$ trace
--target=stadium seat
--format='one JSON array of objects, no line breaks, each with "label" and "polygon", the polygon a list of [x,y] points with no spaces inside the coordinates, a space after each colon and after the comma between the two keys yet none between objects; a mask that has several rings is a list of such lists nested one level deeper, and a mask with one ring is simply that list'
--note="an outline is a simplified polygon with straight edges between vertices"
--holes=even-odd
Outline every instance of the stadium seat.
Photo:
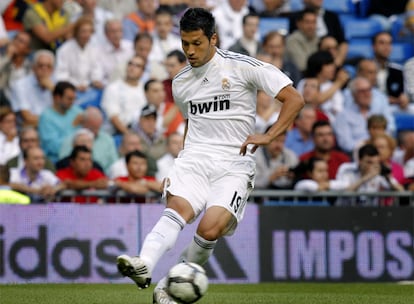
[{"label": "stadium seat", "polygon": [[304,7],[303,0],[291,0],[290,3],[290,7],[292,11],[298,11],[303,9]]},{"label": "stadium seat", "polygon": [[358,57],[371,58],[373,57],[373,53],[371,39],[367,38],[363,39],[353,39],[349,41],[349,46],[348,50],[347,59],[355,58]]},{"label": "stadium seat", "polygon": [[392,51],[390,55],[390,61],[402,64],[408,59],[414,56],[414,48],[413,43],[407,42],[394,42],[392,45]]},{"label": "stadium seat", "polygon": [[414,114],[402,113],[395,113],[394,115],[396,126],[397,132],[399,132],[405,130],[414,130]]},{"label": "stadium seat", "polygon": [[337,13],[338,14],[344,14],[355,15],[356,11],[356,9],[355,5],[352,0],[328,0],[323,2],[323,8]]},{"label": "stadium seat", "polygon": [[341,19],[341,22],[343,22],[344,32],[345,30],[345,37],[349,40],[357,38],[371,38],[377,33],[383,30],[383,28],[380,22],[376,20],[367,18],[359,18],[353,17],[355,18],[349,18]]},{"label": "stadium seat", "polygon": [[362,17],[366,17],[368,16],[368,12],[370,8],[370,0],[358,0],[355,4],[356,14],[357,16]]},{"label": "stadium seat", "polygon": [[288,34],[289,30],[290,23],[289,18],[285,17],[278,17],[274,18],[260,18],[259,26],[259,30],[260,36],[262,39],[268,32],[273,31],[277,31],[283,35],[284,35]]}]

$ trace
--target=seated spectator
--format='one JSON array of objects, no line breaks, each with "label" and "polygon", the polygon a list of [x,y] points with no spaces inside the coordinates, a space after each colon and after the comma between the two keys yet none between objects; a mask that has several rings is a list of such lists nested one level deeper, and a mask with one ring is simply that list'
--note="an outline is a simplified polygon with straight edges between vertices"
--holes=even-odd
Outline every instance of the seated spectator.
[{"label": "seated spectator", "polygon": [[39,50],[34,55],[32,67],[33,74],[29,74],[16,81],[11,87],[12,103],[13,110],[19,114],[19,117],[23,126],[33,126],[37,128],[40,114],[48,107],[52,106],[52,92],[55,85],[53,76],[55,63],[55,58],[53,52],[46,50]]},{"label": "seated spectator", "polygon": [[123,20],[123,28],[124,30],[123,37],[129,40],[133,41],[137,33],[142,33],[144,32],[149,33],[153,33],[155,25],[155,16],[156,4],[154,0],[136,0],[137,10],[126,15]]},{"label": "seated spectator", "polygon": [[406,178],[414,179],[414,131],[410,130],[406,130],[399,133],[399,139],[400,147],[395,151],[393,156],[393,160],[403,166],[404,170],[404,174]]},{"label": "seated spectator", "polygon": [[155,176],[157,171],[157,164],[155,159],[149,154],[143,152],[141,141],[140,137],[136,133],[130,132],[123,135],[121,144],[119,148],[119,153],[121,157],[116,161],[112,165],[109,170],[109,176],[112,180],[120,176],[127,176],[127,171],[125,159],[126,154],[131,152],[137,150],[146,154],[147,159],[148,171],[146,174],[148,176]]},{"label": "seated spectator", "polygon": [[[30,148],[36,147],[40,147],[39,135],[37,131],[34,127],[26,127],[19,130],[19,137],[18,135],[19,141],[20,153],[16,156],[10,159],[6,164],[9,169],[16,168],[20,169],[24,167],[24,161],[23,152]],[[55,165],[50,160],[45,157],[45,169],[49,170],[54,173],[55,171]]]},{"label": "seated spectator", "polygon": [[29,74],[31,70],[31,63],[29,59],[30,49],[30,35],[26,32],[20,30],[14,37],[2,50],[0,47],[0,106],[5,105],[11,106],[11,85],[18,80]]},{"label": "seated spectator", "polygon": [[[375,146],[368,144],[361,147],[358,152],[358,161],[351,163],[344,163],[339,167],[336,179],[350,184],[346,190],[356,192],[369,192],[373,193],[386,190],[402,191],[403,187],[392,176],[390,171],[381,170],[381,166],[379,153]],[[378,198],[361,196],[356,198],[356,204],[362,206],[376,206],[382,204]],[[340,198],[337,203],[340,205],[347,205],[351,203],[348,198]],[[389,201],[386,198],[385,201]]]},{"label": "seated spectator", "polygon": [[308,77],[310,78],[305,78],[301,80],[301,92],[303,96],[305,103],[311,105],[314,109],[316,113],[316,121],[329,121],[329,118],[320,107],[320,85],[318,79],[315,77]]},{"label": "seated spectator", "polygon": [[147,104],[144,89],[144,84],[141,80],[143,73],[145,64],[144,59],[138,56],[133,56],[128,62],[125,79],[120,80],[116,80],[108,85],[104,90],[102,99],[101,106],[108,119],[110,124],[110,128],[113,133],[125,134],[129,132],[131,126],[141,111],[141,109]]},{"label": "seated spectator", "polygon": [[230,46],[229,50],[235,52],[254,57],[261,52],[261,44],[257,37],[258,36],[259,20],[260,20],[258,15],[254,13],[249,13],[243,17],[242,22],[243,30],[242,35],[234,44]]},{"label": "seated spectator", "polygon": [[69,135],[74,133],[82,117],[82,109],[73,104],[76,98],[76,89],[74,85],[68,82],[57,82],[53,92],[53,104],[42,112],[39,119],[38,129],[41,141],[41,145],[47,156],[51,161],[56,162],[58,159],[59,151],[64,138]]},{"label": "seated spectator", "polygon": [[166,93],[166,102],[169,103],[174,103],[174,100],[172,94],[172,80],[178,73],[183,68],[187,65],[187,59],[183,52],[179,50],[174,50],[167,54],[167,57],[165,63],[166,69],[168,74],[168,78],[164,80],[163,79],[164,89]]},{"label": "seated spectator", "polygon": [[156,159],[158,159],[163,156],[166,152],[166,142],[161,130],[157,129],[157,110],[155,106],[151,104],[147,104],[142,110],[139,118],[137,123],[131,129],[138,134],[142,141],[143,151],[149,154]]},{"label": "seated spectator", "polygon": [[167,176],[174,163],[174,161],[178,156],[181,150],[183,149],[184,139],[183,135],[178,133],[171,133],[167,138],[167,153],[159,159],[157,161],[157,166],[158,170],[156,174],[156,179],[159,181],[163,181]]},{"label": "seated spectator", "polygon": [[[84,112],[80,126],[89,130],[93,133],[93,146],[92,151],[93,159],[100,164],[106,173],[109,168],[116,160],[118,156],[113,138],[107,132],[102,129],[103,120],[103,116],[100,110],[94,107],[88,107]],[[63,141],[62,146],[60,150],[60,155],[66,156],[70,154],[71,148],[71,143],[73,139],[73,134],[71,134]]]},{"label": "seated spectator", "polygon": [[267,128],[275,122],[279,116],[280,108],[280,104],[276,103],[274,98],[268,95],[263,91],[257,91],[256,110],[256,120],[255,127],[257,133],[264,133]]},{"label": "seated spectator", "polygon": [[[94,136],[93,132],[86,128],[78,128],[72,136],[68,136],[67,139],[72,139],[71,146],[69,154],[66,154],[66,148],[67,144],[65,141],[62,145],[62,147],[59,153],[59,159],[56,163],[56,168],[57,170],[69,167],[70,165],[70,154],[73,148],[77,146],[85,146],[93,152]],[[104,173],[104,169],[102,167],[98,162],[93,159],[93,168],[94,168]]]},{"label": "seated spectator", "polygon": [[285,146],[289,149],[293,151],[297,156],[299,156],[314,149],[314,143],[311,136],[312,127],[316,120],[316,113],[314,109],[311,105],[305,105],[298,115],[295,119],[294,124],[295,126],[287,132]]},{"label": "seated spectator", "polygon": [[[76,191],[91,189],[108,189],[108,178],[100,171],[94,168],[93,167],[91,150],[84,146],[77,146],[74,147],[70,156],[70,166],[66,168],[57,170],[56,175],[65,185],[67,189],[78,190]],[[74,202],[81,203],[94,203],[98,202],[98,198],[94,197],[77,196]]]},{"label": "seated spectator", "polygon": [[306,173],[307,179],[303,179],[297,182],[294,187],[294,190],[303,191],[307,191],[312,192],[334,190],[332,191],[344,190],[348,187],[348,183],[344,181],[339,180],[331,179],[328,172],[329,168],[328,164],[324,159],[313,157],[308,159],[306,163]]},{"label": "seated spectator", "polygon": [[25,165],[21,168],[12,168],[10,172],[10,185],[14,190],[30,195],[32,203],[43,203],[52,201],[57,192],[64,189],[65,185],[58,179],[52,171],[45,169],[45,157],[44,153],[40,147],[32,147],[23,151],[23,156]]},{"label": "seated spectator", "polygon": [[107,85],[110,81],[115,70],[119,66],[124,66],[133,55],[134,53],[133,43],[127,39],[123,39],[122,34],[122,22],[117,19],[110,19],[105,22],[104,32],[106,37],[100,47],[100,64],[102,64],[103,71],[104,75],[104,83]]},{"label": "seated spectator", "polygon": [[414,56],[413,56],[405,62],[404,67],[404,74],[405,86],[409,101],[411,105],[407,111],[413,114],[414,114],[414,105],[413,107],[414,101]]},{"label": "seated spectator", "polygon": [[335,138],[334,134],[333,129],[329,122],[325,121],[318,121],[313,124],[312,129],[312,137],[314,144],[314,149],[304,154],[300,155],[301,164],[303,164],[312,158],[322,159],[327,163],[328,167],[328,177],[330,180],[334,180],[336,176],[338,168],[344,163],[350,162],[350,158],[345,154],[335,149]]},{"label": "seated spectator", "polygon": [[291,150],[285,147],[285,142],[286,134],[283,134],[264,147],[259,147],[256,152],[256,178],[255,183],[256,187],[264,189],[268,188],[279,189],[292,189],[295,176],[292,172],[292,169],[296,167],[298,163],[298,159],[295,153]]},{"label": "seated spectator", "polygon": [[103,87],[104,74],[102,66],[99,61],[99,50],[90,43],[91,36],[94,30],[94,25],[92,20],[87,17],[82,17],[76,21],[74,29],[74,38],[67,41],[57,50],[56,61],[57,61],[56,70],[56,79],[62,81],[68,81],[74,84],[77,90],[77,98],[76,102],[78,105],[87,104],[99,104]]},{"label": "seated spectator", "polygon": [[7,167],[3,165],[0,165],[0,204],[20,204],[25,205],[30,204],[30,197],[28,196],[13,190],[10,186],[9,179],[10,179],[10,175],[9,171]]},{"label": "seated spectator", "polygon": [[36,3],[26,10],[23,19],[24,29],[32,35],[31,46],[32,50],[47,49],[54,51],[61,45],[63,41],[71,35],[73,30],[74,24],[70,22],[68,14],[62,10],[63,5],[63,1],[46,0]]},{"label": "seated spectator", "polygon": [[[115,184],[118,188],[123,190],[128,193],[142,196],[148,194],[152,192],[162,193],[162,183],[154,178],[155,177],[146,176],[147,168],[147,162],[145,154],[136,150],[129,153],[125,157],[127,167],[128,175],[126,176],[119,177],[115,179]],[[144,201],[138,200],[137,202],[146,202]]]},{"label": "seated spectator", "polygon": [[146,99],[148,104],[156,106],[157,112],[157,124],[156,128],[162,132],[166,137],[170,134],[176,132],[180,129],[184,129],[184,120],[182,115],[178,108],[175,104],[166,102],[166,96],[162,82],[158,80],[152,79],[145,83],[144,88]]},{"label": "seated spectator", "polygon": [[0,107],[0,165],[4,165],[11,159],[16,156],[20,153],[19,141],[17,132],[16,117],[12,110],[8,106]]}]

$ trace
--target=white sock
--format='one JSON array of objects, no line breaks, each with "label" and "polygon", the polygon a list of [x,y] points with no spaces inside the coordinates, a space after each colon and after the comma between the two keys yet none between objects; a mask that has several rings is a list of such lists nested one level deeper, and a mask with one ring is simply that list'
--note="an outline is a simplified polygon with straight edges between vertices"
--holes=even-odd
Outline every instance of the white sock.
[{"label": "white sock", "polygon": [[166,208],[163,213],[161,217],[150,233],[146,237],[143,244],[139,255],[146,263],[150,273],[151,273],[154,267],[162,255],[167,251],[172,248],[176,241],[180,232],[184,227],[186,223],[184,219],[174,210],[170,208]]},{"label": "white sock", "polygon": [[217,242],[217,240],[211,241],[206,240],[197,234],[195,234],[193,240],[181,255],[180,260],[181,261],[193,262],[202,265],[206,262],[213,252]]}]

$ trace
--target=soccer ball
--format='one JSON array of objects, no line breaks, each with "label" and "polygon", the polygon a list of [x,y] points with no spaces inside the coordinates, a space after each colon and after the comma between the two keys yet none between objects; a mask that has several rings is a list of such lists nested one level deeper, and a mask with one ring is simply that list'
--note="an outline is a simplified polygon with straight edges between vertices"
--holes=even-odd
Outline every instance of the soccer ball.
[{"label": "soccer ball", "polygon": [[193,303],[200,299],[206,292],[208,287],[208,279],[204,269],[199,265],[194,263],[186,262],[182,262],[172,267],[169,272],[167,277],[168,291],[169,295],[176,301],[180,303],[187,304]]}]

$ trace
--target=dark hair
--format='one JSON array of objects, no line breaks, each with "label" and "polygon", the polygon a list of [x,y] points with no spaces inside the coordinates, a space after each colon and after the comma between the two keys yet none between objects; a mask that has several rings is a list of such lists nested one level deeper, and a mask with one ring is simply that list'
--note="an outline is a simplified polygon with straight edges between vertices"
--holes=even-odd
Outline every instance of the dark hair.
[{"label": "dark hair", "polygon": [[205,9],[201,8],[189,8],[184,14],[180,21],[180,31],[189,32],[200,30],[202,30],[205,35],[210,40],[213,35],[216,31],[215,20],[211,12]]},{"label": "dark hair", "polygon": [[318,14],[316,10],[312,8],[306,8],[302,10],[298,13],[295,21],[297,22],[303,20],[306,14],[312,14],[316,16],[318,16]]},{"label": "dark hair", "polygon": [[173,57],[177,57],[177,60],[181,63],[187,62],[186,61],[187,59],[185,55],[182,51],[178,50],[173,50],[171,51],[167,54],[167,58]]},{"label": "dark hair", "polygon": [[71,83],[67,81],[59,81],[55,86],[53,92],[53,96],[63,96],[65,91],[65,90],[70,89],[76,92],[76,87]]},{"label": "dark hair", "polygon": [[0,165],[0,180],[3,184],[5,183],[9,183],[10,179],[10,175],[9,168],[5,165]]},{"label": "dark hair", "polygon": [[245,25],[247,21],[248,18],[252,17],[259,18],[259,15],[257,13],[253,12],[249,12],[249,13],[243,16],[242,20],[242,24]]},{"label": "dark hair", "polygon": [[83,145],[79,145],[81,146],[75,146],[72,150],[71,155],[70,153],[70,158],[71,160],[75,160],[80,153],[92,153],[92,151],[87,147]]},{"label": "dark hair", "polygon": [[383,114],[374,114],[370,116],[367,121],[367,125],[368,129],[374,126],[374,125],[378,126],[379,125],[383,127],[385,130],[387,127],[387,121]]},{"label": "dark hair", "polygon": [[170,6],[162,5],[160,6],[156,9],[155,14],[156,16],[163,15],[168,15],[172,17],[173,15],[172,10],[168,7]]},{"label": "dark hair", "polygon": [[147,81],[146,82],[144,85],[144,90],[146,93],[149,89],[151,85],[152,84],[158,82],[158,83],[162,83],[161,81],[153,78],[152,78]]},{"label": "dark hair", "polygon": [[323,66],[325,65],[334,63],[334,59],[332,55],[329,51],[317,51],[309,56],[307,61],[307,65],[305,73],[305,77],[307,78],[312,77],[316,77],[321,71]]},{"label": "dark hair", "polygon": [[11,107],[10,107],[6,105],[2,106],[0,106],[0,122],[7,117],[5,116],[7,116],[11,114],[15,115]]},{"label": "dark hair", "polygon": [[377,38],[381,35],[385,34],[391,37],[392,39],[392,36],[390,32],[386,31],[380,31],[378,32],[374,35],[373,36],[371,40],[372,45],[376,43]]},{"label": "dark hair", "polygon": [[151,41],[151,43],[153,43],[153,39],[151,35],[152,34],[150,34],[146,32],[140,32],[137,34],[136,35],[134,39],[134,46],[141,40],[147,39]]},{"label": "dark hair", "polygon": [[147,156],[142,152],[137,150],[133,150],[135,151],[132,151],[126,154],[125,159],[126,163],[128,164],[130,161],[132,157],[136,157],[145,159],[146,160],[147,160]]},{"label": "dark hair", "polygon": [[307,166],[307,170],[308,172],[312,172],[314,170],[315,166],[316,163],[321,161],[326,162],[324,159],[317,157],[312,157],[306,162]]},{"label": "dark hair", "polygon": [[321,120],[319,120],[315,122],[312,126],[311,132],[312,136],[315,134],[316,130],[317,129],[321,127],[327,126],[332,127],[329,121]]},{"label": "dark hair", "polygon": [[375,156],[379,155],[379,153],[377,149],[374,145],[370,144],[364,144],[358,151],[358,158],[360,161],[363,157],[368,156]]}]

